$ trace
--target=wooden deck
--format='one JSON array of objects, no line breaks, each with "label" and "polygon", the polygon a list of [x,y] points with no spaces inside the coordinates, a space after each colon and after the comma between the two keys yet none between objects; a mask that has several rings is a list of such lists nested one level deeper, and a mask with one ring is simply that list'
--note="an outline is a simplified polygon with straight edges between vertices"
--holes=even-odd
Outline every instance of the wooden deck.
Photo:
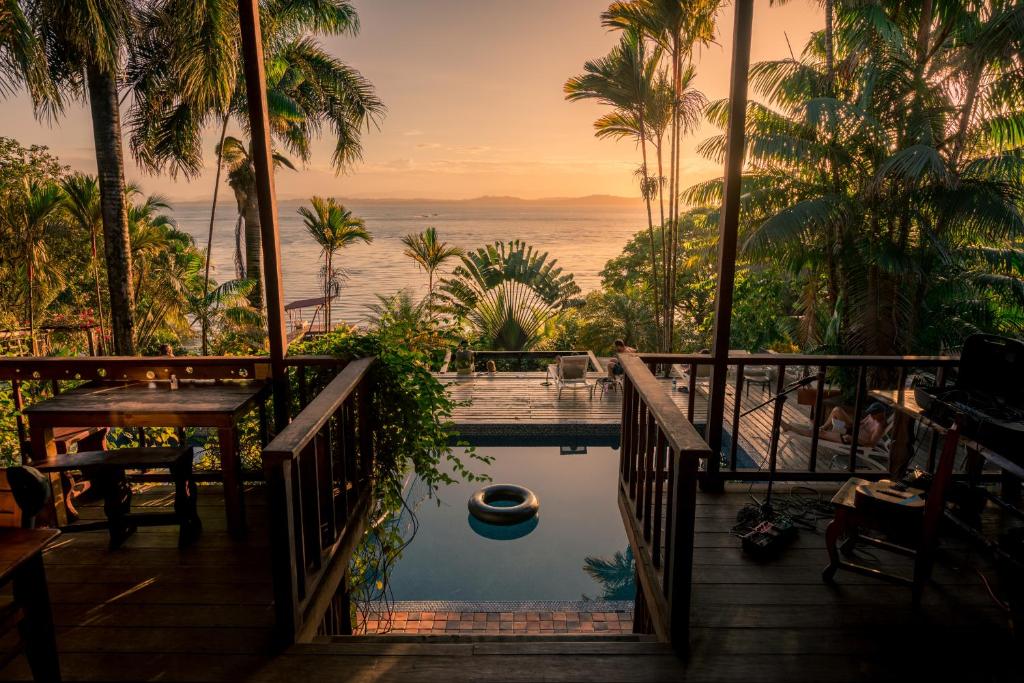
[{"label": "wooden deck", "polygon": [[[461,433],[469,439],[490,436],[618,437],[621,418],[621,391],[596,388],[592,401],[584,390],[565,390],[560,400],[554,385],[545,385],[545,373],[500,373],[491,376],[483,374],[466,379],[457,379],[452,375],[441,376],[453,399],[466,403],[455,410],[454,419]],[[771,434],[773,406],[767,405],[740,419],[739,445],[756,467],[765,469]],[[804,470],[808,468],[810,451],[808,442],[782,438],[778,454],[779,469]],[[739,403],[742,414],[768,399],[772,394],[757,387],[743,390]],[[700,426],[706,422],[708,398],[706,382],[698,382],[694,409],[694,424]],[[797,405],[792,394],[784,409],[784,420],[796,423],[809,423],[809,407]],[[688,394],[678,389],[684,386],[680,379],[674,392],[671,380],[662,377],[659,381],[683,413],[687,410]],[[731,434],[735,403],[735,384],[727,384],[726,407],[726,431]],[[822,448],[818,461],[826,464],[831,457]],[[596,382],[602,375],[593,372],[590,377]],[[744,468],[742,455],[738,467]]]},{"label": "wooden deck", "polygon": [[[265,518],[259,489],[248,496],[252,529],[247,542],[228,539],[219,487],[204,487],[200,496],[205,532],[195,547],[179,551],[174,527],[142,529],[117,551],[108,551],[104,532],[64,535],[45,554],[65,681],[297,681],[537,681],[887,681],[906,677],[972,681],[1020,680],[1020,669],[1009,669],[1011,648],[1004,614],[991,601],[977,572],[978,558],[954,542],[947,545],[919,613],[911,609],[908,589],[841,572],[836,588],[822,584],[819,573],[826,561],[823,535],[805,530],[777,561],[761,565],[744,557],[730,531],[739,508],[748,501],[746,487],[734,487],[726,494],[700,494],[697,508],[692,650],[684,663],[660,644],[649,642],[594,642],[562,636],[506,640],[468,637],[370,637],[302,645],[275,657],[270,647],[271,608]],[[21,657],[0,671],[0,680],[27,680],[27,665]],[[170,502],[165,488],[136,497],[137,504],[160,506]]]}]

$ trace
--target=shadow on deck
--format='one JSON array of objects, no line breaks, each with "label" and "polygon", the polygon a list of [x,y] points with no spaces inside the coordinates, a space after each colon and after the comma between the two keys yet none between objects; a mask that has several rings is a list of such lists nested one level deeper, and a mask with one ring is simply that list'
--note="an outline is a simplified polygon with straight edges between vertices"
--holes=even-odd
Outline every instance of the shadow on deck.
[{"label": "shadow on deck", "polygon": [[[195,547],[180,552],[174,527],[142,529],[119,550],[109,552],[103,532],[64,535],[45,553],[64,680],[316,681],[610,681],[879,681],[931,674],[938,680],[1020,680],[995,653],[1012,651],[1004,613],[993,604],[978,573],[976,557],[954,543],[946,544],[920,612],[911,610],[909,590],[851,574],[840,574],[837,587],[824,586],[819,573],[826,561],[822,534],[805,530],[777,561],[760,565],[743,556],[731,531],[738,509],[748,501],[747,487],[733,487],[726,494],[700,494],[697,502],[691,652],[685,664],[661,644],[650,642],[586,642],[565,636],[515,637],[509,640],[453,637],[441,643],[424,637],[366,637],[347,642],[323,641],[295,647],[276,657],[269,646],[272,620],[268,550],[262,492],[257,488],[248,496],[251,531],[247,542],[232,542],[225,533],[219,488],[204,486],[200,496],[205,532]],[[136,505],[165,505],[170,499],[166,489],[155,488],[136,497]],[[26,680],[28,668],[20,657],[0,672],[1,680]]]}]

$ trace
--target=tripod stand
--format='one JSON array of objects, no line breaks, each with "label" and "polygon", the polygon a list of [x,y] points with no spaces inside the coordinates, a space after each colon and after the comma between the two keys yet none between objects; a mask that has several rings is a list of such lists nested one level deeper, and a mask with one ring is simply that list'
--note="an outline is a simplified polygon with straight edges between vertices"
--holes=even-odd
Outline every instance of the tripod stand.
[{"label": "tripod stand", "polygon": [[814,381],[816,377],[812,375],[792,383],[763,402],[743,412],[739,417],[743,417],[775,401],[772,423],[772,429],[769,448],[769,478],[765,497],[762,502],[751,496],[760,509],[760,517],[764,522],[773,519],[773,512],[771,501],[775,476],[777,468],[777,455],[783,409],[790,393]]}]

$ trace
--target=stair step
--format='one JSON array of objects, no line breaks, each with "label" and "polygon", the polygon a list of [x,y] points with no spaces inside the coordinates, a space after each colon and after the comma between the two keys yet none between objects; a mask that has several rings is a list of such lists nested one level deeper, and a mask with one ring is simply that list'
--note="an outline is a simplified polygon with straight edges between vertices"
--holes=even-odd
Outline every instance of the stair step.
[{"label": "stair step", "polygon": [[589,642],[657,642],[656,636],[643,634],[611,634],[607,635],[589,634],[539,634],[503,635],[460,633],[431,635],[421,634],[387,634],[336,636],[318,636],[311,642],[316,643],[462,643],[497,642],[570,642],[574,643]]},{"label": "stair step", "polygon": [[596,638],[559,635],[555,637],[517,636],[412,636],[407,639],[389,639],[385,636],[343,636],[317,639],[313,642],[293,645],[287,652],[292,655],[323,656],[441,656],[504,655],[579,655],[626,656],[663,655],[671,652],[670,647],[647,636],[638,636],[628,640],[612,636],[604,636]]}]

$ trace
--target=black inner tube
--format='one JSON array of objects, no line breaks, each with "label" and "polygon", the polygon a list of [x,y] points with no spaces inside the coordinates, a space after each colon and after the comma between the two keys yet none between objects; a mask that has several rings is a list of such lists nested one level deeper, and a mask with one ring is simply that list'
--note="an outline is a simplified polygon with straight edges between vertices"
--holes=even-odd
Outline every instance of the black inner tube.
[{"label": "black inner tube", "polygon": [[[469,512],[478,520],[492,524],[506,525],[519,523],[537,516],[539,508],[539,501],[533,492],[521,486],[497,484],[485,487],[475,492],[468,502]],[[494,505],[499,502],[513,504],[509,505]]]}]

